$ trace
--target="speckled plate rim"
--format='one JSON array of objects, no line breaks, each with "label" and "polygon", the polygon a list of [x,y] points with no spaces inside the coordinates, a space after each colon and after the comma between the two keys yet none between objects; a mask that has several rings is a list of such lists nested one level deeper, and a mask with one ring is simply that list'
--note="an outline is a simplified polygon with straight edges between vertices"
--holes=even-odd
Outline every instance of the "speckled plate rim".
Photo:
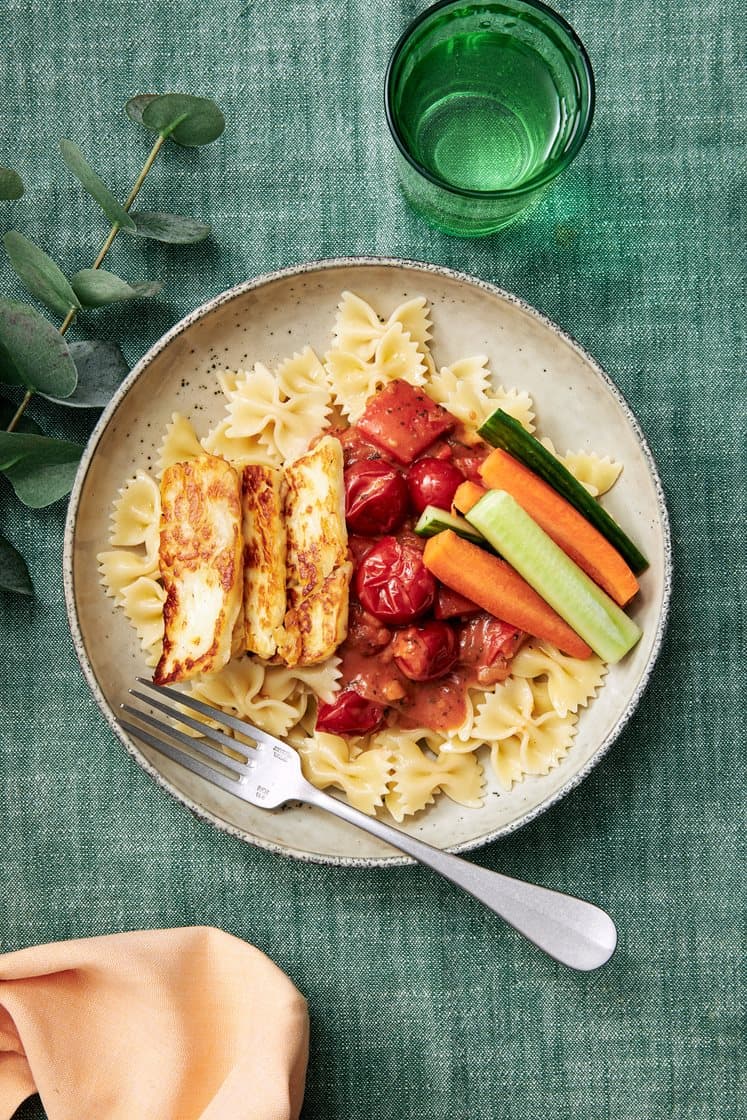
[{"label": "speckled plate rim", "polygon": [[355,256],[311,261],[263,274],[220,293],[181,319],[148,350],[126,377],[103,412],[92,433],[79,465],[69,501],[64,537],[63,560],[63,584],[68,620],[75,651],[88,686],[110,729],[132,757],[153,780],[199,818],[233,836],[270,852],[305,862],[346,867],[396,867],[414,863],[410,857],[396,856],[389,858],[332,856],[292,849],[252,835],[206,810],[166,779],[124,733],[97,680],[86,651],[77,614],[74,590],[74,538],[79,504],[85,480],[104,432],[133,385],[167,346],[194,323],[247,292],[279,280],[340,267],[378,267],[423,271],[474,287],[516,306],[565,342],[596,374],[620,407],[641,448],[656,492],[665,569],[662,575],[662,601],[650,657],[624,711],[588,761],[563,786],[515,820],[491,832],[445,849],[457,853],[474,850],[524,827],[575,789],[608,752],[636,710],[659,656],[667,627],[672,589],[672,548],[668,511],[659,472],[637,418],[614,382],[584,346],[528,302],[492,283],[435,263],[394,258]]}]

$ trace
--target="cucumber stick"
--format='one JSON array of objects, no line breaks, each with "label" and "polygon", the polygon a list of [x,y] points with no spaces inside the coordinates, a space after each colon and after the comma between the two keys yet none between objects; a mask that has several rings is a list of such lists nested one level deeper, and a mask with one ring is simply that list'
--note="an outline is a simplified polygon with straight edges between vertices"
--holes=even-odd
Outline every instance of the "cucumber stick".
[{"label": "cucumber stick", "polygon": [[621,528],[600,504],[596,501],[555,456],[523,428],[521,424],[499,408],[491,414],[478,430],[478,434],[493,446],[501,448],[513,456],[538,475],[580,512],[620,553],[634,573],[638,575],[648,567],[648,561]]},{"label": "cucumber stick", "polygon": [[506,491],[491,490],[466,514],[467,519],[507,561],[604,661],[613,663],[621,659],[635,644],[642,634],[637,624],[569,558]]},{"label": "cucumber stick", "polygon": [[423,511],[418,521],[414,527],[414,533],[424,537],[430,537],[448,529],[460,536],[476,544],[483,545],[487,543],[481,533],[468,523],[464,518],[453,515],[433,505],[429,505]]}]

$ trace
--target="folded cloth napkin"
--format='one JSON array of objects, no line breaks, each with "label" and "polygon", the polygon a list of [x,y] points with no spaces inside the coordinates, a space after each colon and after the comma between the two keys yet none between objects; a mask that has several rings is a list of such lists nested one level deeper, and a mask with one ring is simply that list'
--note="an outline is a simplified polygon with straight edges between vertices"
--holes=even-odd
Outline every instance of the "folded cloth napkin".
[{"label": "folded cloth napkin", "polygon": [[219,1120],[296,1120],[301,1108],[308,1052],[308,1019],[306,1002],[290,981],[261,951],[219,930],[199,927],[136,932],[49,944],[0,955],[0,1120],[8,1120],[26,1097],[38,1091],[50,1120]]}]

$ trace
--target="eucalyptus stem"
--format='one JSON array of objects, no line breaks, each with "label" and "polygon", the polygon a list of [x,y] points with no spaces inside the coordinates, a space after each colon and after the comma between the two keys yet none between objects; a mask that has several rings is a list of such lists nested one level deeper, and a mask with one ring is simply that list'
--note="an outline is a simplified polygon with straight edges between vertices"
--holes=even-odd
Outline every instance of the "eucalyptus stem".
[{"label": "eucalyptus stem", "polygon": [[34,394],[32,390],[27,390],[27,391],[22,401],[13,417],[7,427],[7,432],[13,432],[16,428],[28,405]]},{"label": "eucalyptus stem", "polygon": [[[167,137],[159,135],[124,204],[125,211],[129,211],[141,189],[145,179]],[[92,266],[95,271],[100,267],[114,240],[121,227],[118,223],[114,223],[111,228]],[[10,432],[14,431],[34,395],[33,390],[28,390],[6,430]],[[64,335],[73,323],[78,313],[76,308],[71,307],[59,329],[59,334]]]}]

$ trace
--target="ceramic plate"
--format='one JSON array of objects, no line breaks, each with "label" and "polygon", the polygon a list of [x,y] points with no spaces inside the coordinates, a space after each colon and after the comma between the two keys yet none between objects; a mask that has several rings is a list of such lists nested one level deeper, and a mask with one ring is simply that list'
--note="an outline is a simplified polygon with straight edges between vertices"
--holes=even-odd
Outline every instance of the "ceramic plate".
[{"label": "ceramic plate", "polygon": [[623,474],[603,502],[651,561],[632,612],[644,632],[641,640],[623,662],[612,667],[597,699],[582,714],[575,743],[559,766],[543,777],[528,777],[508,792],[490,784],[482,809],[468,810],[444,797],[402,827],[432,844],[459,852],[471,849],[520,827],[572,789],[607,751],[635,709],[650,674],[662,640],[670,593],[671,555],[666,508],[656,468],[633,414],[609,378],[583,349],[537,311],[498,288],[436,266],[390,260],[344,259],[298,266],[239,285],[190,314],[159,341],[131,372],[100,419],[82,461],[70,502],[65,544],[65,587],[70,626],[79,659],[94,696],[117,738],[149,774],[192,810],[217,826],[260,846],[300,858],[333,863],[390,865],[406,861],[379,841],[316,809],[292,806],[275,812],[256,809],[213,787],[124,735],[114,716],[144,664],[135,632],[100,586],[96,555],[107,548],[111,505],[125,479],[155,460],[165,426],[175,410],[189,415],[202,436],[223,416],[224,403],[215,381],[215,368],[239,368],[258,360],[272,366],[309,343],[321,355],[327,351],[340,293],[348,288],[365,298],[385,317],[404,299],[424,295],[431,306],[435,333],[431,345],[438,366],[472,354],[485,353],[502,384],[526,389],[534,400],[538,430],[558,447],[608,454],[625,464]]}]

